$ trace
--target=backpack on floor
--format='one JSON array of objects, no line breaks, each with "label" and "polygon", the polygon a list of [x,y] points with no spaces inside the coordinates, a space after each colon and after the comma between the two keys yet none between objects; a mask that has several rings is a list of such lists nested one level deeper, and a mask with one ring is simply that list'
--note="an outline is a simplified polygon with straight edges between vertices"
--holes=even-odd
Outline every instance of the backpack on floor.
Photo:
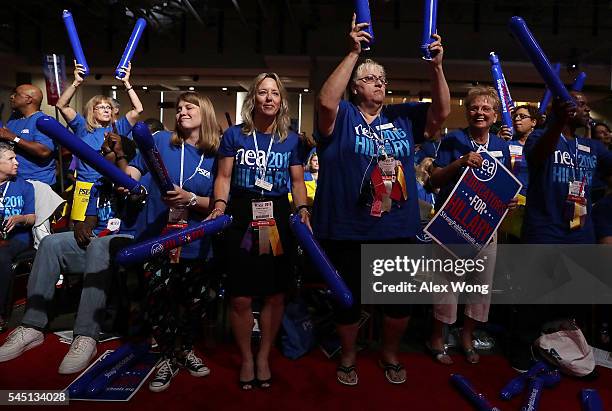
[{"label": "backpack on floor", "polygon": [[282,351],[285,356],[291,359],[296,359],[308,353],[313,347],[315,343],[315,339],[313,327],[313,323],[306,304],[303,300],[298,299],[295,301],[287,304],[282,321],[282,325],[284,332],[281,339],[282,347]]},{"label": "backpack on floor", "polygon": [[574,320],[562,320],[550,325],[549,327],[545,327],[546,332],[537,339],[535,344],[542,356],[566,374],[579,377],[583,377],[593,373],[595,366],[595,362],[593,350],[587,342],[580,328],[576,325]]}]

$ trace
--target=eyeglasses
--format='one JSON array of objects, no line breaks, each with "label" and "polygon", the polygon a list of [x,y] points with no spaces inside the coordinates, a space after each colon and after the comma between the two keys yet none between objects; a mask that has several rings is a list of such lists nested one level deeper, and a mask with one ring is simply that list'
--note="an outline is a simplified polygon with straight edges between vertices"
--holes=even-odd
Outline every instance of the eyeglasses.
[{"label": "eyeglasses", "polygon": [[529,115],[523,114],[515,114],[512,118],[515,120],[520,120],[533,118]]},{"label": "eyeglasses", "polygon": [[477,106],[472,106],[468,108],[469,113],[474,114],[478,112],[478,111],[482,111],[483,113],[488,114],[492,113],[495,110],[491,107],[489,106],[475,107]]},{"label": "eyeglasses", "polygon": [[95,106],[94,109],[100,111],[110,111],[112,110],[112,106],[107,105],[105,106]]},{"label": "eyeglasses", "polygon": [[368,75],[361,78],[357,79],[358,81],[360,80],[364,82],[366,84],[373,84],[379,81],[384,85],[387,85],[388,83],[385,76]]}]

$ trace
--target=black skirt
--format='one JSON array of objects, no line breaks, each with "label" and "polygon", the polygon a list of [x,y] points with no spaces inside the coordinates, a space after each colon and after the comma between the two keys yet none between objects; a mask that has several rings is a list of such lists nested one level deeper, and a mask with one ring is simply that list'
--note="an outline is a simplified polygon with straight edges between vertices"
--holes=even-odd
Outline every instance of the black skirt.
[{"label": "black skirt", "polygon": [[238,195],[232,194],[225,214],[233,215],[233,222],[226,232],[225,237],[226,252],[228,268],[227,291],[231,296],[267,296],[287,292],[293,283],[294,277],[291,267],[292,256],[296,247],[289,226],[290,205],[287,196],[275,197],[265,197],[264,200],[273,201],[274,216],[284,254],[277,256],[270,254],[259,255],[259,248],[257,242],[253,240],[253,245],[250,251],[241,248],[241,244],[252,220],[252,208],[251,204],[253,199],[262,199],[262,197],[255,194],[249,195],[242,194]]}]

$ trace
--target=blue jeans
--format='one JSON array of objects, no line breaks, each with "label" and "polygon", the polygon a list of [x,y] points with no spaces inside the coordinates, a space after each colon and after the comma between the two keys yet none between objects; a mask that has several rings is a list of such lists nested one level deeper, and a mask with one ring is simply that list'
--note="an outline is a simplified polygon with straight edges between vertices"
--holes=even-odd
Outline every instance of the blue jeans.
[{"label": "blue jeans", "polygon": [[102,322],[105,316],[106,302],[106,290],[112,278],[111,259],[109,253],[109,246],[111,239],[120,237],[132,238],[132,236],[120,234],[97,238],[92,238],[86,249],[79,247],[72,232],[63,232],[45,237],[40,244],[27,285],[28,294],[26,311],[22,321],[22,325],[44,330],[48,323],[47,306],[53,299],[56,284],[60,273],[84,273],[83,288],[74,328],[74,335],[84,335],[98,340]]}]

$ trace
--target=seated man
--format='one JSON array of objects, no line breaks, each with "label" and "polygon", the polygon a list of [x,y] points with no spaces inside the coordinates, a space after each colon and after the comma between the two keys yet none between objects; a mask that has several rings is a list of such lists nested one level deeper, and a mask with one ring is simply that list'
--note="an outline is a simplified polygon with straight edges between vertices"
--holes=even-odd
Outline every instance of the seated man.
[{"label": "seated man", "polygon": [[53,186],[56,181],[56,167],[54,155],[55,146],[52,140],[37,129],[36,120],[45,114],[40,111],[43,96],[42,91],[36,86],[29,84],[24,84],[17,87],[11,95],[10,100],[11,109],[14,110],[15,117],[7,122],[6,128],[0,128],[0,141],[14,142],[17,159],[20,164],[19,175],[25,179],[39,181]]},{"label": "seated man", "polygon": [[9,288],[13,274],[11,265],[14,257],[31,246],[32,237],[30,228],[35,221],[34,206],[34,189],[32,184],[17,175],[19,164],[12,146],[4,142],[0,142],[0,281],[0,333],[6,328],[5,311],[8,301]]},{"label": "seated man", "polygon": [[[109,253],[110,242],[117,238],[134,238],[138,217],[142,214],[141,199],[121,197],[114,189],[112,184],[103,177],[93,186],[85,221],[76,223],[74,233],[66,232],[50,235],[44,238],[39,247],[28,283],[27,307],[21,325],[11,332],[5,342],[0,348],[0,362],[7,361],[17,357],[27,350],[42,344],[44,337],[43,332],[48,322],[46,306],[53,298],[56,280],[61,272],[84,273],[83,288],[74,328],[74,340],[58,370],[60,374],[69,374],[78,372],[87,367],[96,354],[96,346],[105,312],[106,302],[106,290],[112,278],[112,257]],[[130,145],[132,158],[135,153],[134,144],[124,137],[123,146]],[[117,135],[111,135],[117,145],[122,144],[122,139]],[[123,150],[128,154],[128,146]]]}]

